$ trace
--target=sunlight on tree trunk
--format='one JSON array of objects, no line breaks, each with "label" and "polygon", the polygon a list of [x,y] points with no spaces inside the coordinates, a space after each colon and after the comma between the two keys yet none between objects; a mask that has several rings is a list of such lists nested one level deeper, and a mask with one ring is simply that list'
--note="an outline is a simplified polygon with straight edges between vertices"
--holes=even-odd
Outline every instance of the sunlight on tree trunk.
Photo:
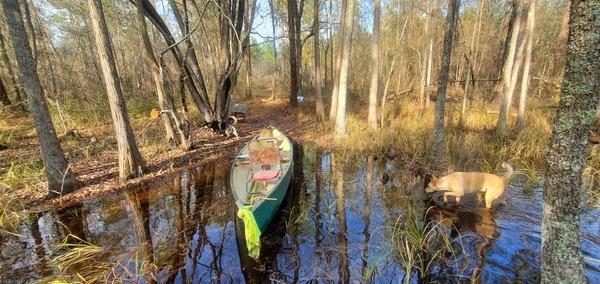
[{"label": "sunlight on tree trunk", "polygon": [[343,29],[344,29],[343,51],[342,56],[342,61],[340,71],[339,91],[335,130],[336,136],[343,136],[347,134],[346,127],[346,107],[348,84],[348,73],[351,50],[351,46],[353,23],[355,0],[349,0]]},{"label": "sunlight on tree trunk", "polygon": [[[334,70],[332,71],[334,75],[334,79],[331,97],[331,101],[329,117],[329,122],[331,126],[335,126],[337,119],[336,120],[337,113],[339,93],[339,87],[340,73],[342,61],[343,48],[344,38],[344,29],[340,28],[338,35],[338,45],[336,53],[336,60]],[[348,0],[342,0],[340,27],[344,27],[346,19]]]},{"label": "sunlight on tree trunk", "polygon": [[123,96],[120,81],[118,76],[109,34],[105,19],[101,0],[88,0],[88,4],[99,58],[101,64],[104,81],[109,102],[114,126],[119,156],[118,160],[119,168],[119,178],[122,182],[128,179],[142,176],[145,170],[145,164],[136,144],[127,113],[127,110]]},{"label": "sunlight on tree trunk", "polygon": [[534,28],[535,22],[536,0],[531,0],[530,6],[527,19],[527,24],[525,37],[527,42],[524,65],[519,98],[519,108],[518,112],[517,125],[522,129],[525,125],[526,116],[525,112],[527,96],[529,91],[530,75],[530,71],[531,61],[533,46]]},{"label": "sunlight on tree trunk", "polygon": [[506,57],[502,72],[502,97],[498,120],[496,127],[496,132],[501,135],[506,135],[507,122],[512,100],[512,94],[511,90],[516,83],[511,80],[514,73],[518,73],[518,68],[515,68],[516,62],[519,60],[514,57],[519,57],[517,50],[518,37],[520,33],[520,29],[522,13],[522,5],[519,1],[514,6],[514,20],[512,26],[508,54]]},{"label": "sunlight on tree trunk", "polygon": [[379,58],[380,26],[381,2],[380,0],[375,0],[374,3],[373,30],[373,40],[371,56],[371,75],[370,90],[368,112],[368,122],[369,126],[373,129],[378,129],[377,116],[377,101],[379,85]]}]

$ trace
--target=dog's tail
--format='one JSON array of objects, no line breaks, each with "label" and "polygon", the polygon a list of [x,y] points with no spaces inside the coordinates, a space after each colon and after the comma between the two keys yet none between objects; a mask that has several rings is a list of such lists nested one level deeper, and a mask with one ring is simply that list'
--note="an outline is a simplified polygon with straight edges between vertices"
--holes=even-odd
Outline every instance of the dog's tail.
[{"label": "dog's tail", "polygon": [[229,116],[227,120],[227,124],[231,125],[235,125],[237,123],[237,119],[236,116]]},{"label": "dog's tail", "polygon": [[505,181],[509,179],[512,175],[514,171],[512,167],[508,163],[504,162],[503,161],[502,166],[505,170],[506,168],[506,171],[504,175],[502,177]]}]

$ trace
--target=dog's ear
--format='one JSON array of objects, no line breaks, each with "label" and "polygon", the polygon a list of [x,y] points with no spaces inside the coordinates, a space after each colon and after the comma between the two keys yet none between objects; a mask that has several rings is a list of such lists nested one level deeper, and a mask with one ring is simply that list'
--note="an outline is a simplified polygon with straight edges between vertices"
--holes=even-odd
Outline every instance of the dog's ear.
[{"label": "dog's ear", "polygon": [[438,180],[438,178],[434,175],[432,175],[431,180],[432,182],[436,183]]}]

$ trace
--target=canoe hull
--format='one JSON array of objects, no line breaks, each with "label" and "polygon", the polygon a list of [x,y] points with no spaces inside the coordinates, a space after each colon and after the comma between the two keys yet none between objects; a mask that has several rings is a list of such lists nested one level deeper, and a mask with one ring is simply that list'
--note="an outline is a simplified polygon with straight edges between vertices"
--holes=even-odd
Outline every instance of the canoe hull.
[{"label": "canoe hull", "polygon": [[285,196],[290,184],[291,180],[291,174],[293,171],[293,163],[291,163],[289,169],[285,173],[281,179],[280,183],[273,191],[269,198],[273,198],[275,200],[266,200],[259,205],[261,206],[255,207],[253,212],[258,226],[261,232],[264,233],[270,223],[277,212]]},{"label": "canoe hull", "polygon": [[[261,234],[265,232],[268,226],[277,212],[285,196],[290,184],[293,170],[293,146],[288,137],[283,134],[280,130],[272,126],[269,126],[261,131],[244,146],[237,155],[232,166],[230,178],[231,187],[238,210],[244,207],[252,206],[251,211]],[[252,185],[247,181],[252,174],[260,169],[251,166],[247,160],[250,148],[254,149],[262,147],[273,147],[273,144],[268,143],[274,143],[280,150],[282,161],[279,166],[280,172],[280,177],[274,182],[270,182],[268,186],[269,190],[263,194],[256,196],[251,196],[248,192],[247,188]]]}]

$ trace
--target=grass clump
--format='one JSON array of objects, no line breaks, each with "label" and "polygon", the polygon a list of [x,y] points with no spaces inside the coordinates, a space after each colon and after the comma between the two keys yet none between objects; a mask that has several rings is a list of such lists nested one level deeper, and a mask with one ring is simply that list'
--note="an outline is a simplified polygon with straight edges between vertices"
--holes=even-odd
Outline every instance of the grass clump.
[{"label": "grass clump", "polygon": [[30,190],[35,194],[37,194],[38,185],[45,180],[45,173],[43,163],[40,161],[31,161],[27,163],[17,164],[13,163],[7,171],[3,181],[5,183],[10,187],[15,188],[26,188]]},{"label": "grass clump", "polygon": [[54,275],[48,277],[43,280],[49,283],[124,283],[122,282],[134,283],[155,282],[154,273],[156,269],[151,256],[146,257],[144,245],[114,259],[108,258],[115,253],[86,241],[70,233],[57,248],[57,256],[51,259],[51,265],[55,271]]},{"label": "grass clump", "polygon": [[600,144],[596,144],[591,146],[591,154],[588,160],[588,164],[584,170],[583,179],[584,187],[587,191],[585,195],[586,197],[586,203],[592,205],[596,206],[600,206],[599,202],[600,200]]},{"label": "grass clump", "polygon": [[424,209],[420,208],[414,201],[413,205],[406,209],[402,215],[397,218],[392,237],[392,242],[394,246],[394,253],[399,259],[405,273],[403,283],[413,283],[411,278],[416,277],[421,280],[426,280],[429,275],[433,275],[436,268],[443,264],[446,259],[451,258],[454,254],[454,250],[451,237],[445,228],[441,223],[434,221],[425,221],[425,214]]},{"label": "grass clump", "polygon": [[0,196],[5,196],[10,198],[4,198],[0,200],[0,230],[9,231],[13,231],[20,219],[20,215],[16,212],[21,212],[24,207],[20,199],[10,194],[11,188],[7,185],[1,182],[0,183]]}]

